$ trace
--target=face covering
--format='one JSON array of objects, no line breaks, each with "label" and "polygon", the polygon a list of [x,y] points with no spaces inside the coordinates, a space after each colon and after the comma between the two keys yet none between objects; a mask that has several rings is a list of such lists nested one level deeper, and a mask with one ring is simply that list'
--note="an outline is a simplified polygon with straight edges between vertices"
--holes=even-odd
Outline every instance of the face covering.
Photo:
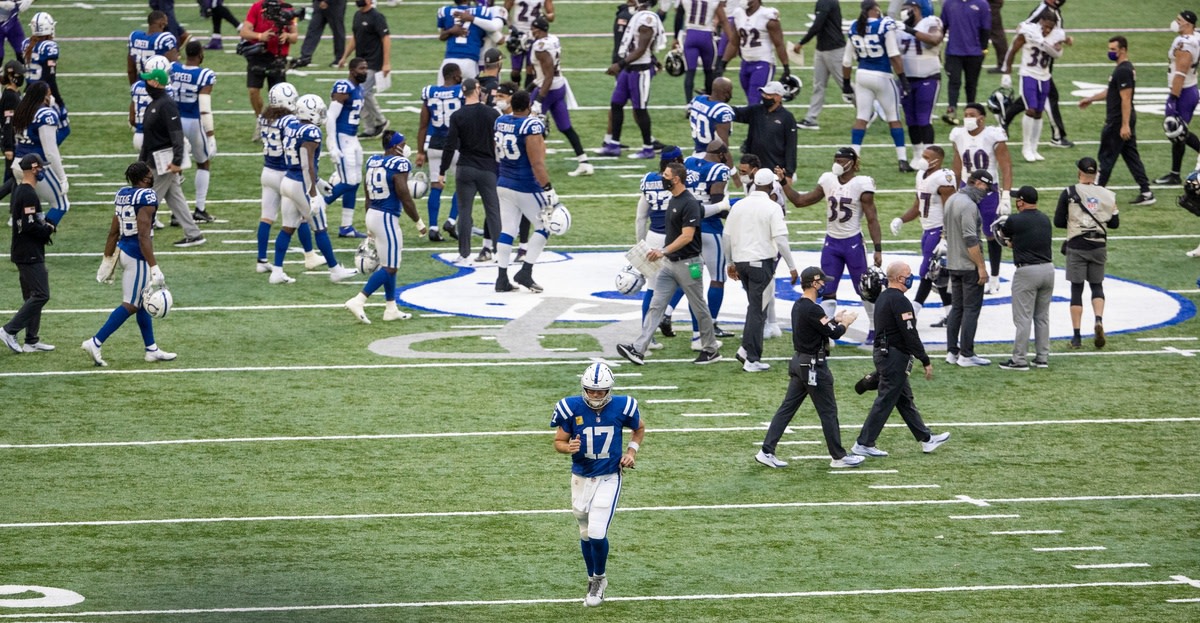
[{"label": "face covering", "polygon": [[979,119],[976,117],[963,117],[963,123],[964,127],[970,132],[975,131],[979,126]]},{"label": "face covering", "polygon": [[506,99],[496,99],[496,105],[500,111],[508,111],[510,108],[510,101]]},{"label": "face covering", "polygon": [[904,279],[903,283],[906,289],[911,288],[914,281],[914,275],[910,274]]},{"label": "face covering", "polygon": [[664,177],[662,180],[662,185],[664,190],[670,191],[674,188],[675,182],[673,179],[668,179]]},{"label": "face covering", "polygon": [[356,0],[356,6],[360,8],[367,6],[369,4],[369,0]]},{"label": "face covering", "polygon": [[979,188],[973,184],[969,184],[963,188],[963,192],[967,194],[977,205],[987,195],[987,191]]},{"label": "face covering", "polygon": [[820,286],[817,288],[816,293],[817,298],[819,299],[824,295],[825,285],[823,281]]},{"label": "face covering", "polygon": [[918,171],[924,171],[928,170],[931,166],[930,162],[922,156],[915,161],[913,165]]},{"label": "face covering", "polygon": [[752,181],[752,176],[744,174],[739,174],[739,180],[744,188],[751,189]]},{"label": "face covering", "polygon": [[910,21],[913,16],[911,9],[902,9],[900,13],[900,20],[906,24]]},{"label": "face covering", "polygon": [[406,143],[402,148],[401,154],[405,159],[410,158],[411,154],[411,149]]},{"label": "face covering", "polygon": [[1170,25],[1171,32],[1176,33],[1180,33],[1180,25],[1177,20],[1173,20]]},{"label": "face covering", "polygon": [[838,162],[834,162],[831,168],[833,174],[838,177],[842,176],[846,171],[844,166]]},{"label": "face covering", "polygon": [[1110,61],[1114,61],[1114,62],[1118,60],[1118,53],[1113,51],[1108,51],[1107,56]]}]

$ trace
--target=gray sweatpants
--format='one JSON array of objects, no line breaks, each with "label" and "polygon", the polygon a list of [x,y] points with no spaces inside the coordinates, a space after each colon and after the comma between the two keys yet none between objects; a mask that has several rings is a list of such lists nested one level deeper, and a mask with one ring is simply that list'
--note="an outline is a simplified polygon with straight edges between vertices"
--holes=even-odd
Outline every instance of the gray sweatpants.
[{"label": "gray sweatpants", "polygon": [[362,84],[363,98],[360,126],[365,130],[371,131],[383,125],[385,119],[381,111],[375,95],[377,75],[383,73],[373,70],[369,70],[367,80]]},{"label": "gray sweatpants", "polygon": [[[181,225],[186,238],[201,237],[201,232],[194,220],[182,190],[182,179],[180,174],[174,173],[170,173],[162,175],[155,175],[153,188],[160,201],[166,203],[173,218]],[[153,170],[154,163],[150,162],[151,169]]]},{"label": "gray sweatpants", "polygon": [[664,258],[660,269],[655,278],[653,288],[654,293],[647,313],[643,321],[642,332],[633,345],[638,353],[645,353],[664,315],[665,311],[676,288],[682,288],[687,298],[689,307],[699,326],[702,350],[715,352],[717,348],[712,319],[704,298],[705,281],[702,274],[700,278],[693,278],[690,273],[689,263],[702,263],[701,257],[697,256],[686,260],[674,261]]},{"label": "gray sweatpants", "polygon": [[1012,315],[1015,328],[1015,335],[1012,356],[1013,363],[1028,364],[1027,354],[1031,323],[1034,331],[1036,360],[1047,362],[1050,350],[1050,307],[1054,285],[1055,271],[1053,263],[1046,263],[1018,267],[1012,280]]},{"label": "gray sweatpants", "polygon": [[826,51],[817,51],[813,59],[814,75],[812,86],[812,95],[810,99],[810,106],[805,118],[808,122],[817,123],[819,114],[824,107],[827,82],[832,77],[840,93],[842,70],[841,62],[845,51],[845,47]]}]

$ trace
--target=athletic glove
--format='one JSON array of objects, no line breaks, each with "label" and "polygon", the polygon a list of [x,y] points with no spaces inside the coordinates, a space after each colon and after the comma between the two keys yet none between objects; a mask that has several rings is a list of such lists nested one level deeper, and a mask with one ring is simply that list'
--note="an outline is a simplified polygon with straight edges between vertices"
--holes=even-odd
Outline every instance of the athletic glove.
[{"label": "athletic glove", "polygon": [[791,76],[790,66],[785,65],[784,68],[781,80],[781,82],[787,80],[787,78]]},{"label": "athletic glove", "polygon": [[543,188],[543,192],[539,193],[539,204],[541,205],[543,212],[553,209],[553,206],[559,202],[557,194],[553,189],[551,184],[547,183]]},{"label": "athletic glove", "polygon": [[842,99],[846,104],[855,105],[855,97],[853,88],[850,83],[849,78],[843,79],[842,86]]},{"label": "athletic glove", "polygon": [[117,257],[115,256],[104,256],[96,274],[96,279],[98,283],[110,284],[113,283],[117,261]]},{"label": "athletic glove", "polygon": [[1005,189],[1001,194],[997,211],[997,215],[1006,216],[1012,213],[1011,200],[1011,191]]},{"label": "athletic glove", "polygon": [[419,218],[415,223],[415,227],[419,236],[425,236],[427,233],[427,227],[423,220]]},{"label": "athletic glove", "polygon": [[535,101],[531,103],[530,114],[533,116],[542,116],[542,105],[540,101]]},{"label": "athletic glove", "polygon": [[943,256],[946,255],[948,249],[946,239],[943,237],[935,247],[933,253],[935,255],[939,255]]},{"label": "athletic glove", "polygon": [[890,226],[891,231],[893,235],[898,235],[900,232],[903,224],[903,220],[897,216],[891,221]]},{"label": "athletic glove", "polygon": [[897,77],[898,85],[902,99],[906,98],[911,94],[910,86],[908,80],[906,76],[900,73]]},{"label": "athletic glove", "polygon": [[318,179],[316,183],[316,187],[319,194],[323,196],[328,196],[332,194],[332,184],[328,181],[322,179]]},{"label": "athletic glove", "polygon": [[217,155],[217,145],[216,141],[215,136],[206,136],[206,148],[210,157]]},{"label": "athletic glove", "polygon": [[726,70],[727,65],[727,61],[723,59],[717,59],[715,66],[714,72],[714,77],[722,77]]},{"label": "athletic glove", "polygon": [[162,288],[165,284],[165,276],[159,267],[156,265],[151,268],[150,286],[157,289]]},{"label": "athletic glove", "polygon": [[1002,88],[1012,88],[1012,79],[1011,74],[1003,74],[1000,80],[1000,84]]}]

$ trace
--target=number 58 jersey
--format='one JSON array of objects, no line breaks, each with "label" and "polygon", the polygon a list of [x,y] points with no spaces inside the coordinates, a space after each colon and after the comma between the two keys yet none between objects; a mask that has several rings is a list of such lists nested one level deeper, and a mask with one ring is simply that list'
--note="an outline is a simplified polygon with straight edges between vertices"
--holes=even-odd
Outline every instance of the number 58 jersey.
[{"label": "number 58 jersey", "polygon": [[572,473],[579,476],[591,478],[619,472],[620,468],[620,459],[624,451],[622,429],[626,427],[635,430],[640,427],[640,413],[636,400],[630,396],[615,395],[599,412],[589,407],[581,395],[565,397],[557,403],[550,423],[551,427],[563,429],[570,437],[580,439],[580,449],[572,457]]},{"label": "number 58 jersey", "polygon": [[827,208],[827,236],[838,239],[847,239],[861,234],[862,205],[861,198],[866,193],[875,193],[876,187],[872,177],[857,175],[843,185],[832,172],[826,172],[819,178],[818,183],[823,189]]}]

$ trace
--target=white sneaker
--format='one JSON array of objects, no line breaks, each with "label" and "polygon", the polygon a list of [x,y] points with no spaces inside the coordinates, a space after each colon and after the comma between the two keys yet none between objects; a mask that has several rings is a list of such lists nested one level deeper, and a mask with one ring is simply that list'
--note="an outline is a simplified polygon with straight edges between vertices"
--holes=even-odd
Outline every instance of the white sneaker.
[{"label": "white sneaker", "polygon": [[0,328],[0,338],[6,346],[15,353],[22,353],[21,345],[18,343],[16,334],[11,334],[2,328]]},{"label": "white sneaker", "polygon": [[585,598],[585,605],[589,607],[594,607],[602,604],[605,590],[607,586],[607,579],[603,574],[590,579],[589,584],[589,590],[588,594]]},{"label": "white sneaker", "polygon": [[573,171],[567,174],[572,177],[585,176],[590,176],[594,174],[594,166],[587,162],[580,162],[576,169]]},{"label": "white sneaker", "polygon": [[747,358],[748,354],[744,347],[739,346],[738,350],[736,351],[735,356],[738,362],[743,364],[747,362]]},{"label": "white sneaker", "polygon": [[349,278],[357,274],[356,270],[345,267],[339,264],[331,268],[329,274],[331,282],[337,283]]},{"label": "white sneaker", "polygon": [[96,366],[104,367],[108,364],[102,359],[101,352],[101,346],[95,343],[94,338],[88,338],[81,344],[81,348],[89,354],[93,360]]},{"label": "white sneaker", "polygon": [[865,457],[887,457],[889,453],[873,446],[863,446],[857,443],[855,443],[851,449],[851,453],[857,455]]},{"label": "white sneaker", "polygon": [[269,284],[287,284],[294,283],[295,279],[289,276],[281,270],[277,271],[273,270],[269,278]]},{"label": "white sneaker", "polygon": [[257,261],[255,269],[256,273],[267,273],[271,272],[271,263],[264,261]]},{"label": "white sneaker", "polygon": [[951,364],[957,364],[959,356],[957,354],[948,352],[945,358],[946,363]]},{"label": "white sneaker", "polygon": [[648,346],[647,350],[660,350],[664,348],[663,344],[654,339],[652,339]]},{"label": "white sneaker", "polygon": [[[692,339],[691,344],[691,350],[699,352],[703,350],[702,342],[701,338],[696,337]],[[719,350],[722,347],[723,343],[721,340],[715,340],[715,349]]]},{"label": "white sneaker", "polygon": [[357,320],[363,324],[371,324],[371,321],[365,312],[365,298],[359,293],[344,303],[344,307],[350,311],[355,316]]},{"label": "white sneaker", "polygon": [[21,351],[24,353],[47,352],[54,351],[56,347],[53,345],[43,342],[39,342],[35,344],[24,344]]},{"label": "white sneaker", "polygon": [[385,309],[383,316],[384,321],[406,320],[412,318],[411,314],[400,310],[394,306],[392,306]]},{"label": "white sneaker", "polygon": [[921,442],[921,446],[924,453],[931,453],[950,438],[950,432],[945,432],[943,433],[931,435],[930,441]]},{"label": "white sneaker", "polygon": [[177,358],[177,354],[161,350],[156,344],[146,349],[144,357],[146,362],[171,361]]},{"label": "white sneaker", "polygon": [[768,454],[760,450],[754,458],[759,463],[772,468],[779,468],[786,467],[788,463],[779,459],[773,454]]},{"label": "white sneaker", "polygon": [[748,372],[762,372],[770,369],[770,365],[764,362],[758,361],[757,362],[745,361],[742,367],[743,371]]},{"label": "white sneaker", "polygon": [[783,336],[782,330],[777,323],[766,323],[764,326],[764,333],[763,335],[764,339],[770,339]]},{"label": "white sneaker", "polygon": [[325,265],[325,261],[323,257],[319,255],[316,251],[305,252],[304,266],[306,270],[315,270]]},{"label": "white sneaker", "polygon": [[1195,258],[1196,257],[1200,257],[1200,246],[1197,247],[1197,248],[1193,250],[1186,253],[1187,256]]},{"label": "white sneaker", "polygon": [[831,468],[850,468],[857,467],[865,461],[865,457],[852,454],[848,454],[841,459],[837,459],[831,460],[830,465]]},{"label": "white sneaker", "polygon": [[959,356],[957,359],[957,365],[960,367],[977,367],[991,365],[991,360],[975,355],[976,356],[969,357]]}]

